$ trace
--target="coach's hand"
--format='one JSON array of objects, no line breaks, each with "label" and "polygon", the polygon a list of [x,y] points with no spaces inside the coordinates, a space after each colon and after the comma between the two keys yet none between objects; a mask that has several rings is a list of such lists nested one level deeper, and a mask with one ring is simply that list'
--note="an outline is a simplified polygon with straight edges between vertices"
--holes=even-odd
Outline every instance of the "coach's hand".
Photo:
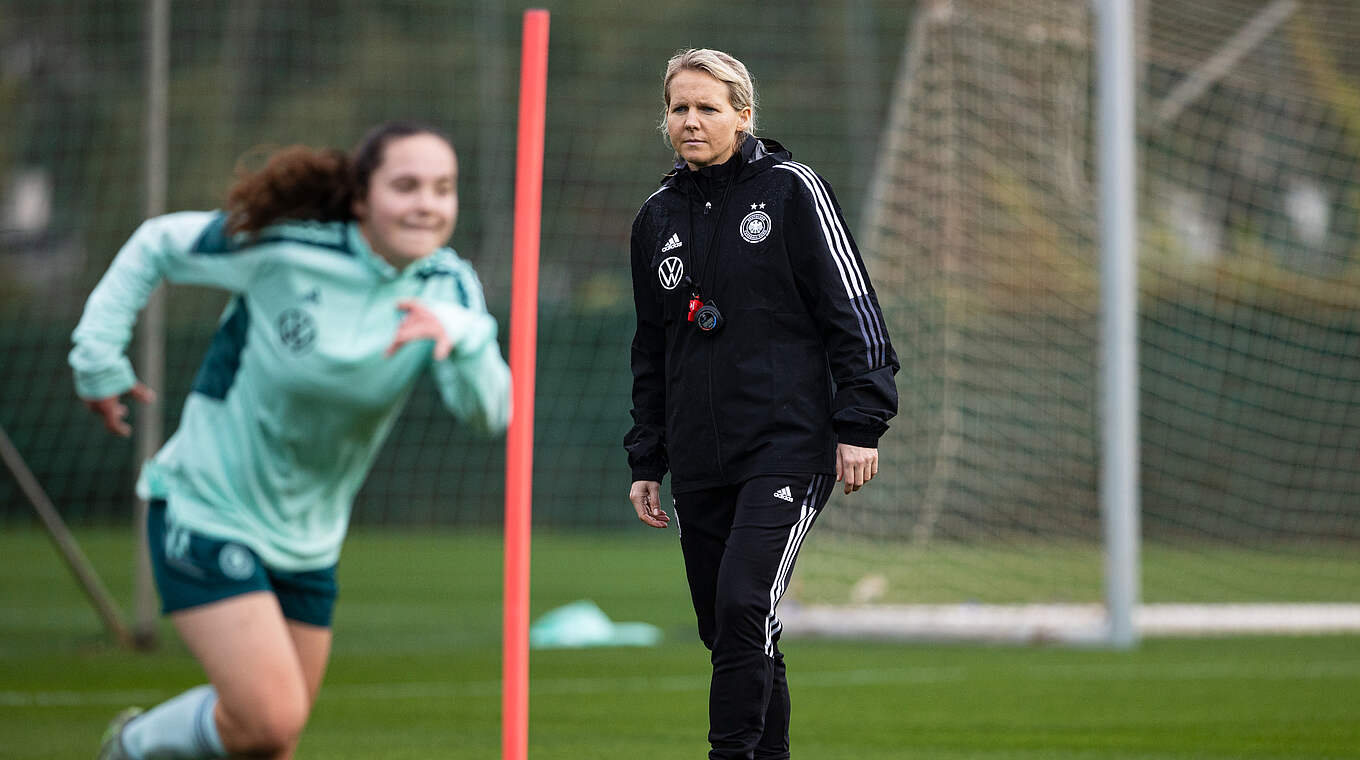
[{"label": "coach's hand", "polygon": [[655,528],[664,528],[668,526],[670,517],[660,506],[660,485],[659,481],[641,480],[632,482],[629,496],[639,519],[644,523]]},{"label": "coach's hand", "polygon": [[[121,394],[100,399],[84,400],[86,407],[101,418],[108,430],[122,437],[129,437],[132,429],[126,419],[129,409],[122,401]],[[153,402],[156,397],[153,390],[141,382],[137,383],[125,393],[141,403],[146,404]]]},{"label": "coach's hand", "polygon": [[876,448],[865,448],[839,442],[837,449],[836,477],[838,482],[844,481],[844,493],[848,494],[857,491],[878,473],[878,453]]}]

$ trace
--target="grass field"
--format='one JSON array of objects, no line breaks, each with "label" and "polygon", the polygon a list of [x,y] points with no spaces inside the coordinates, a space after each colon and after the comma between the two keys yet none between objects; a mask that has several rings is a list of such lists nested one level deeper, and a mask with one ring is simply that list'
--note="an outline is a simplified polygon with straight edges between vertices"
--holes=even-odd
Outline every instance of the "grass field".
[{"label": "grass field", "polygon": [[[794,756],[803,760],[965,759],[1360,758],[1360,637],[1149,640],[1134,652],[809,641],[786,641],[794,701]],[[360,531],[349,540],[341,567],[334,656],[327,682],[297,756],[314,759],[499,758],[499,544],[495,537]],[[575,599],[592,598],[616,621],[649,621],[665,630],[665,642],[656,648],[535,651],[532,660],[530,754],[535,760],[601,758],[697,760],[705,756],[707,656],[695,636],[674,534],[640,530],[624,534],[537,536],[534,557],[534,615]],[[130,654],[107,645],[95,617],[42,533],[6,528],[0,547],[0,758],[90,758],[106,720],[125,704],[152,704],[202,680],[197,668],[167,628],[162,648],[151,654]],[[123,604],[130,598],[131,535],[87,530],[77,536]]]}]

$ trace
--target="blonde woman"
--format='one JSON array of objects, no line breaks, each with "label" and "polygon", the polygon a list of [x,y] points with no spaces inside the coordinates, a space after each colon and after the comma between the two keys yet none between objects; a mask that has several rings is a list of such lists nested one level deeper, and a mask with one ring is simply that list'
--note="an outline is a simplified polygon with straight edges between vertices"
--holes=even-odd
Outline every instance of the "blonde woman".
[{"label": "blonde woman", "polygon": [[659,504],[660,481],[670,472],[673,506],[700,636],[711,652],[709,758],[789,758],[789,700],[776,606],[786,589],[801,545],[838,481],[848,494],[859,490],[878,473],[877,443],[898,406],[894,378],[898,365],[873,288],[831,189],[822,178],[774,140],[755,137],[755,92],[744,64],[718,50],[687,50],[670,59],[663,82],[664,131],[676,157],[673,170],[643,205],[632,227],[631,257],[637,324],[632,350],[634,425],[625,440],[633,481],[629,496],[640,521],[664,529],[672,518]]}]

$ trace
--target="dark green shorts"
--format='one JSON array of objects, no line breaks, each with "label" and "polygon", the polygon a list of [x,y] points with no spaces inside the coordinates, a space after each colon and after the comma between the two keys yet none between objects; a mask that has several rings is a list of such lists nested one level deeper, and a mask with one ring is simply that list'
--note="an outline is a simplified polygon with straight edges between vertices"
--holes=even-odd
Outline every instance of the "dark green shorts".
[{"label": "dark green shorts", "polygon": [[185,529],[167,530],[165,500],[150,501],[147,528],[151,561],[164,613],[171,613],[255,591],[269,591],[277,597],[285,618],[322,627],[330,627],[338,590],[335,566],[315,571],[289,572],[265,567],[251,549],[240,543],[199,534]]}]

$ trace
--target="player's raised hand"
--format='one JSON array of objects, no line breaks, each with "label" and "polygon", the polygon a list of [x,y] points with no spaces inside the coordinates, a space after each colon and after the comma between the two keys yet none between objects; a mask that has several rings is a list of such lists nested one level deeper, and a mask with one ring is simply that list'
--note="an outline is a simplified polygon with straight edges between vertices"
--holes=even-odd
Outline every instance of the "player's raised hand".
[{"label": "player's raised hand", "polygon": [[399,326],[392,342],[386,350],[385,354],[390,357],[406,344],[413,341],[426,340],[434,341],[432,355],[435,360],[443,360],[451,353],[452,345],[442,325],[432,312],[415,299],[406,299],[398,302],[397,308],[406,314]]},{"label": "player's raised hand", "polygon": [[[132,429],[126,418],[130,409],[121,401],[121,394],[104,398],[84,401],[87,408],[102,419],[105,426],[109,431],[123,437],[129,437]],[[148,404],[154,401],[156,396],[153,390],[139,381],[125,393],[140,403]]]}]

